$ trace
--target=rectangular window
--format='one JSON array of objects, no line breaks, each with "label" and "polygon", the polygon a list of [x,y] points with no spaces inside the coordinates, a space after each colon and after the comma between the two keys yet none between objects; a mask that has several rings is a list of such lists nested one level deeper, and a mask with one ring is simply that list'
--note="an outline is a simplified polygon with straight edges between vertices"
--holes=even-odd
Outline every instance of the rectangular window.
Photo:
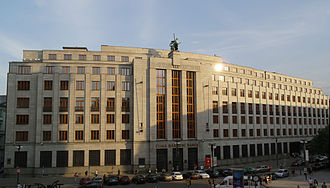
[{"label": "rectangular window", "polygon": [[100,73],[100,67],[93,67],[92,70],[92,74],[94,74],[99,75]]},{"label": "rectangular window", "polygon": [[62,69],[62,73],[65,74],[69,74],[70,72],[70,67],[68,66],[63,66]]},{"label": "rectangular window", "polygon": [[56,160],[56,167],[68,167],[68,151],[57,151]]},{"label": "rectangular window", "polygon": [[89,150],[89,166],[100,166],[100,150]]},{"label": "rectangular window", "polygon": [[100,61],[101,60],[101,56],[99,55],[93,55],[93,60],[96,61]]},{"label": "rectangular window", "polygon": [[112,124],[115,123],[115,118],[114,114],[107,114],[107,122],[108,124]]},{"label": "rectangular window", "polygon": [[52,100],[53,102],[52,97],[46,97],[44,98],[44,102],[43,111],[46,112],[52,112]]},{"label": "rectangular window", "polygon": [[214,95],[218,95],[218,87],[212,87],[212,94]]},{"label": "rectangular window", "polygon": [[19,125],[25,125],[29,124],[29,115],[16,115],[16,124]]},{"label": "rectangular window", "polygon": [[92,112],[99,111],[100,104],[99,101],[99,97],[92,97],[91,100],[91,110]]},{"label": "rectangular window", "polygon": [[[165,70],[161,70],[157,69],[156,72],[156,105],[157,113],[156,118],[157,116],[157,139],[164,139],[165,137],[165,94],[165,87],[166,83],[165,78]],[[188,123],[188,127],[190,126]]]},{"label": "rectangular window", "polygon": [[107,81],[107,90],[110,91],[115,91],[115,81]]},{"label": "rectangular window", "polygon": [[122,130],[122,139],[129,139],[129,130]]},{"label": "rectangular window", "polygon": [[187,93],[187,132],[188,138],[195,138],[195,72],[193,72],[187,71],[186,74]]},{"label": "rectangular window", "polygon": [[30,81],[18,81],[17,84],[17,90],[30,90]]},{"label": "rectangular window", "polygon": [[122,83],[122,91],[129,91],[130,89],[130,85],[129,81],[125,81],[123,82]]},{"label": "rectangular window", "polygon": [[111,55],[108,55],[107,58],[108,61],[115,61],[115,56]]},{"label": "rectangular window", "polygon": [[237,90],[234,88],[232,88],[232,96],[236,96],[237,94]]},{"label": "rectangular window", "polygon": [[105,157],[104,162],[105,164],[103,165],[107,166],[111,166],[109,165],[113,166],[116,165],[116,150],[105,150]]},{"label": "rectangular window", "polygon": [[59,141],[67,141],[67,131],[59,131]]},{"label": "rectangular window", "polygon": [[129,61],[129,57],[127,56],[121,56],[121,61],[124,62],[128,62]]},{"label": "rectangular window", "polygon": [[228,116],[223,116],[223,122],[224,124],[228,124]]},{"label": "rectangular window", "polygon": [[59,124],[68,124],[68,114],[60,114],[60,119]]},{"label": "rectangular window", "polygon": [[18,74],[31,74],[31,66],[18,66]]},{"label": "rectangular window", "polygon": [[229,137],[229,134],[228,129],[223,129],[223,137]]},{"label": "rectangular window", "polygon": [[115,68],[113,67],[108,67],[107,70],[107,74],[111,75],[115,75]]},{"label": "rectangular window", "polygon": [[76,100],[76,104],[75,111],[84,111],[84,105],[85,101],[84,98],[80,97],[77,97]]},{"label": "rectangular window", "polygon": [[91,123],[94,124],[98,124],[99,122],[99,114],[91,114]]},{"label": "rectangular window", "polygon": [[28,141],[28,131],[16,131],[16,141]]},{"label": "rectangular window", "polygon": [[100,90],[100,81],[92,81],[92,90]]},{"label": "rectangular window", "polygon": [[84,122],[84,115],[82,114],[76,114],[76,119],[75,123],[78,124],[83,124]]},{"label": "rectangular window", "polygon": [[17,108],[29,108],[29,98],[17,98]]},{"label": "rectangular window", "polygon": [[245,93],[244,89],[240,89],[240,97],[245,97]]},{"label": "rectangular window", "polygon": [[129,149],[121,149],[120,152],[120,165],[131,165],[131,150]]},{"label": "rectangular window", "polygon": [[213,124],[218,124],[219,123],[218,120],[218,115],[213,115]]},{"label": "rectangular window", "polygon": [[255,98],[259,99],[260,98],[259,91],[255,91]]},{"label": "rectangular window", "polygon": [[77,150],[73,151],[73,166],[84,166],[84,151],[82,150]]},{"label": "rectangular window", "polygon": [[49,54],[49,60],[56,60],[56,54]]},{"label": "rectangular window", "polygon": [[122,98],[122,112],[130,112],[130,107],[129,102],[130,104],[129,98]]},{"label": "rectangular window", "polygon": [[70,54],[64,54],[64,60],[72,60],[72,55]]},{"label": "rectangular window", "polygon": [[109,112],[114,112],[115,110],[115,98],[107,98],[107,104],[106,111]]},{"label": "rectangular window", "polygon": [[213,137],[215,138],[219,137],[219,130],[217,129],[213,129]]},{"label": "rectangular window", "polygon": [[53,74],[54,72],[54,66],[46,66],[46,74]]},{"label": "rectangular window", "polygon": [[213,101],[213,113],[218,113],[219,112],[218,109],[218,101]]},{"label": "rectangular window", "polygon": [[227,101],[223,101],[222,107],[223,109],[223,113],[228,113],[228,102]]},{"label": "rectangular window", "polygon": [[180,96],[181,98],[180,90],[181,76],[181,72],[176,70],[172,70],[172,137],[175,138],[181,138],[181,129],[180,110],[180,103],[181,105]]},{"label": "rectangular window", "polygon": [[246,129],[241,129],[241,135],[242,137],[246,137]]},{"label": "rectangular window", "polygon": [[98,140],[99,138],[99,130],[92,130],[91,133],[91,140]]},{"label": "rectangular window", "polygon": [[59,111],[62,112],[67,112],[68,110],[68,98],[66,97],[62,97],[60,98],[60,102]]},{"label": "rectangular window", "polygon": [[114,140],[114,135],[115,137],[114,130],[107,130],[107,134],[106,139],[109,140]]},{"label": "rectangular window", "polygon": [[76,81],[76,90],[84,90],[85,88],[85,82],[83,81]]},{"label": "rectangular window", "polygon": [[223,95],[227,96],[228,94],[228,89],[226,88],[222,88],[222,95]]},{"label": "rectangular window", "polygon": [[68,81],[60,81],[60,90],[68,90]]},{"label": "rectangular window", "polygon": [[248,98],[252,98],[252,90],[248,90]]},{"label": "rectangular window", "polygon": [[130,68],[120,68],[119,70],[119,74],[122,75],[130,75]]},{"label": "rectangular window", "polygon": [[75,131],[75,140],[83,140],[83,137],[84,135],[82,130],[78,130],[80,131]]},{"label": "rectangular window", "polygon": [[51,131],[43,131],[43,141],[51,141]]},{"label": "rectangular window", "polygon": [[122,123],[127,124],[129,123],[129,114],[122,114]]},{"label": "rectangular window", "polygon": [[86,56],[87,55],[79,55],[79,60],[84,61],[87,59]]},{"label": "rectangular window", "polygon": [[77,74],[84,74],[85,72],[85,67],[81,66],[78,66],[77,69]]},{"label": "rectangular window", "polygon": [[43,117],[43,124],[52,124],[52,115],[50,114],[44,114]]},{"label": "rectangular window", "polygon": [[45,80],[44,83],[44,90],[52,90],[52,80]]},{"label": "rectangular window", "polygon": [[238,137],[238,130],[237,129],[233,129],[233,137]]}]

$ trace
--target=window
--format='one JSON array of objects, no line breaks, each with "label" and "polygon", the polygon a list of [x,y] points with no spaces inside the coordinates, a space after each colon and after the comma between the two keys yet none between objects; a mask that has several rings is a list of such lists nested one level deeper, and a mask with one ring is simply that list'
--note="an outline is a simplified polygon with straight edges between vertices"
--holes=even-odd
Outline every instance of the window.
[{"label": "window", "polygon": [[121,61],[124,62],[128,62],[129,61],[129,57],[127,56],[121,56]]},{"label": "window", "polygon": [[260,96],[259,95],[259,91],[255,91],[255,98],[259,98]]},{"label": "window", "polygon": [[92,90],[100,90],[100,81],[92,81]]},{"label": "window", "polygon": [[262,99],[266,99],[266,92],[262,92]]},{"label": "window", "polygon": [[252,90],[248,90],[248,98],[252,98]]},{"label": "window", "polygon": [[241,131],[241,135],[242,137],[246,137],[246,129],[242,129]]},{"label": "window", "polygon": [[107,70],[107,74],[111,75],[115,75],[115,68],[113,67],[108,67]]},{"label": "window", "polygon": [[119,74],[122,75],[130,75],[130,68],[120,68],[119,70]]},{"label": "window", "polygon": [[223,137],[229,137],[228,129],[223,129]]},{"label": "window", "polygon": [[91,140],[98,140],[99,138],[99,130],[92,130],[91,133]]},{"label": "window", "polygon": [[83,151],[78,150],[74,150],[76,151],[73,151],[73,166],[84,166],[84,151],[82,150]]},{"label": "window", "polygon": [[50,114],[44,114],[43,117],[43,124],[51,124],[52,122],[52,115]]},{"label": "window", "polygon": [[222,104],[223,112],[224,113],[228,113],[228,102],[227,101],[223,101],[223,106]]},{"label": "window", "polygon": [[110,91],[115,91],[115,81],[107,81],[107,90]]},{"label": "window", "polygon": [[84,109],[84,98],[80,97],[77,97],[76,100],[76,104],[75,111],[83,111]]},{"label": "window", "polygon": [[77,69],[77,74],[84,74],[85,72],[85,67],[81,66],[78,66]]},{"label": "window", "polygon": [[213,115],[213,124],[218,124],[218,115]]},{"label": "window", "polygon": [[60,119],[59,123],[62,124],[67,124],[68,122],[68,115],[66,114],[60,114]]},{"label": "window", "polygon": [[89,150],[89,166],[100,166],[100,150]]},{"label": "window", "polygon": [[232,96],[236,96],[237,94],[237,90],[234,88],[232,88]]},{"label": "window", "polygon": [[115,122],[115,118],[114,114],[107,114],[107,123],[110,123],[108,124],[113,123]]},{"label": "window", "polygon": [[70,54],[64,54],[64,60],[72,60],[72,55]]},{"label": "window", "polygon": [[122,91],[129,91],[130,89],[130,85],[129,81],[125,81],[123,82],[122,83]]},{"label": "window", "polygon": [[115,110],[114,111],[115,107],[115,98],[107,98],[107,104],[106,111],[109,112],[114,112]]},{"label": "window", "polygon": [[130,107],[129,104],[130,103],[129,98],[122,98],[122,112],[129,112],[130,111]]},{"label": "window", "polygon": [[218,95],[218,87],[212,87],[212,94],[214,95]]},{"label": "window", "polygon": [[78,124],[83,124],[84,122],[84,115],[82,114],[76,114],[76,119],[75,123]]},{"label": "window", "polygon": [[100,74],[100,67],[93,67],[92,69],[92,73],[98,75]]},{"label": "window", "polygon": [[94,124],[98,124],[99,122],[99,114],[91,114],[91,123]]},{"label": "window", "polygon": [[62,141],[66,141],[67,139],[67,131],[59,131],[59,140]]},{"label": "window", "polygon": [[237,124],[238,123],[237,120],[237,116],[232,116],[232,122],[233,124]]},{"label": "window", "polygon": [[116,150],[105,150],[105,156],[104,160],[106,161],[104,161],[105,165],[104,163],[105,166],[116,165]]},{"label": "window", "polygon": [[245,116],[241,116],[241,124],[245,124],[246,123]]},{"label": "window", "polygon": [[44,83],[44,90],[52,90],[52,80],[45,80]]},{"label": "window", "polygon": [[44,100],[44,104],[43,111],[46,112],[52,112],[52,100],[53,102],[52,97],[45,97]]},{"label": "window", "polygon": [[92,97],[91,100],[91,111],[99,111],[99,105],[100,107],[99,102],[99,97]]},{"label": "window", "polygon": [[16,115],[16,124],[19,125],[25,125],[29,124],[29,115]]},{"label": "window", "polygon": [[228,95],[228,93],[227,88],[222,88],[222,95]]},{"label": "window", "polygon": [[122,130],[122,139],[129,139],[129,130]]},{"label": "window", "polygon": [[254,130],[253,129],[249,129],[249,136],[252,137],[254,136]]},{"label": "window", "polygon": [[65,74],[69,74],[70,72],[70,67],[68,66],[63,66],[62,69],[62,73]]},{"label": "window", "polygon": [[56,60],[56,54],[49,54],[49,60]]},{"label": "window", "polygon": [[233,129],[233,137],[238,137],[238,130],[237,129]]},{"label": "window", "polygon": [[46,74],[50,74],[54,73],[54,66],[46,66]]},{"label": "window", "polygon": [[85,82],[83,81],[76,81],[76,90],[84,90],[85,88]]},{"label": "window", "polygon": [[68,110],[68,98],[66,97],[61,97],[60,100],[60,107],[59,111],[62,112],[67,112]]},{"label": "window", "polygon": [[101,56],[99,55],[93,55],[93,60],[96,61],[100,61],[101,60]]},{"label": "window", "polygon": [[17,98],[17,108],[29,108],[29,98]]},{"label": "window", "polygon": [[213,136],[214,138],[219,137],[219,130],[217,129],[213,129]]},{"label": "window", "polygon": [[86,59],[86,55],[79,55],[79,60],[85,61]]},{"label": "window", "polygon": [[240,97],[245,97],[245,93],[244,89],[240,89]]},{"label": "window", "polygon": [[264,135],[262,136],[268,136],[268,129],[264,129]]},{"label": "window", "polygon": [[109,140],[114,140],[114,135],[115,137],[114,130],[107,130],[107,134],[106,139]]},{"label": "window", "polygon": [[68,151],[57,151],[56,158],[56,167],[68,167]]},{"label": "window", "polygon": [[115,56],[111,55],[108,55],[107,58],[108,61],[115,61]]},{"label": "window", "polygon": [[121,149],[120,152],[120,165],[131,165],[131,150],[129,149]]},{"label": "window", "polygon": [[60,81],[60,90],[68,90],[68,81]]},{"label": "window", "polygon": [[84,137],[83,132],[82,130],[81,130],[77,131],[75,131],[75,140],[83,140],[83,135]]},{"label": "window", "polygon": [[213,101],[213,113],[218,113],[218,101]]},{"label": "window", "polygon": [[16,141],[28,141],[28,131],[16,131]]},{"label": "window", "polygon": [[31,66],[18,66],[18,74],[30,74],[31,72]]},{"label": "window", "polygon": [[51,141],[51,131],[43,131],[43,141]]},{"label": "window", "polygon": [[224,124],[228,124],[228,116],[223,116],[223,122]]},{"label": "window", "polygon": [[122,114],[122,123],[127,123],[125,124],[129,123],[129,114]]}]

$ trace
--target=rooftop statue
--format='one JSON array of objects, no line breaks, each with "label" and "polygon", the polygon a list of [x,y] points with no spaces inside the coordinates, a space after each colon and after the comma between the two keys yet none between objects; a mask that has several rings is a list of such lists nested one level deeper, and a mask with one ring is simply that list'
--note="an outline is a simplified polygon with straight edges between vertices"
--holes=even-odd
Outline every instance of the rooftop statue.
[{"label": "rooftop statue", "polygon": [[178,51],[178,47],[180,43],[178,40],[178,38],[175,38],[175,34],[174,36],[174,40],[171,41],[169,45],[171,49],[171,51]]}]

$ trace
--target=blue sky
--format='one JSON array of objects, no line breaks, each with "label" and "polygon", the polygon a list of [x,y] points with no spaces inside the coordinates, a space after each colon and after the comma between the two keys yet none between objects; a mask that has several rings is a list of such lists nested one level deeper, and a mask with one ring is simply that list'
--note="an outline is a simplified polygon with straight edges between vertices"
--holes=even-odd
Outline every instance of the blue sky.
[{"label": "blue sky", "polygon": [[221,56],[227,62],[240,65],[312,80],[315,87],[322,88],[325,94],[330,95],[330,1],[326,0],[232,0],[165,0],[123,0],[117,1],[100,0],[3,0],[0,5],[0,94],[6,94],[6,78],[8,70],[8,62],[22,60],[22,49],[60,49],[64,46],[86,46],[90,50],[100,50],[101,45],[125,46],[162,49],[169,49],[169,42],[174,32],[181,42],[180,51]]}]

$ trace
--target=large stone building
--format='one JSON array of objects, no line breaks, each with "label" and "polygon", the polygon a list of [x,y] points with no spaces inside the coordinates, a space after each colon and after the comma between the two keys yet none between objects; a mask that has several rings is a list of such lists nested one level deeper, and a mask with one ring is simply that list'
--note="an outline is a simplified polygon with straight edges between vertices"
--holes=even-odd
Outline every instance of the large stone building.
[{"label": "large stone building", "polygon": [[4,95],[0,95],[0,168],[3,168],[4,166],[4,156],[5,140],[5,136],[6,114],[6,96]]},{"label": "large stone building", "polygon": [[300,141],[309,140],[328,124],[328,96],[323,95],[321,89],[312,87],[313,81],[226,63],[220,57],[173,51],[126,47],[101,46],[101,51],[89,51],[84,47],[63,47],[63,50],[23,50],[23,62],[9,62],[5,164],[6,173],[15,173],[15,168],[20,167],[23,173],[69,173],[98,170],[100,172],[110,172],[118,170],[130,171],[137,168],[169,169],[173,167],[186,170],[205,164],[205,158],[210,156],[212,147],[218,165],[248,162],[253,160],[273,158],[277,152],[281,155],[300,151]]}]

